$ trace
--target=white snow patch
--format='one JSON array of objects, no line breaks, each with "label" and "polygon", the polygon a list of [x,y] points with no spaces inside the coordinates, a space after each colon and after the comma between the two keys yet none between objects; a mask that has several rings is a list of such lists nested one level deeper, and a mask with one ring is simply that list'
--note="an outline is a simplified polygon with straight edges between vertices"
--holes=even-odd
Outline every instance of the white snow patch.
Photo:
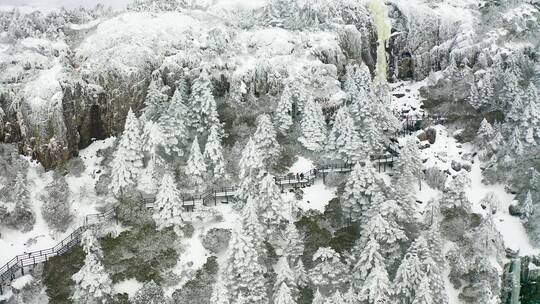
[{"label": "white snow patch", "polygon": [[315,167],[312,160],[308,159],[304,157],[300,156],[292,166],[290,167],[288,172],[294,174],[298,173],[307,172]]},{"label": "white snow patch", "polygon": [[484,213],[488,211],[481,208],[480,201],[490,192],[494,193],[501,206],[496,206],[497,211],[494,217],[494,221],[495,225],[501,234],[503,238],[505,246],[514,250],[519,250],[519,255],[532,255],[540,253],[540,248],[535,248],[531,243],[522,222],[519,218],[509,214],[509,206],[514,203],[514,195],[505,191],[504,186],[500,184],[486,185],[482,183],[482,179],[480,166],[480,162],[477,157],[470,173],[472,183],[470,188],[466,190],[468,198],[471,202],[478,213]]},{"label": "white snow patch", "polygon": [[20,290],[33,281],[34,279],[32,275],[27,274],[27,275],[22,276],[14,280],[11,284],[12,287],[18,290]]},{"label": "white snow patch", "polygon": [[128,297],[131,298],[135,295],[138,290],[143,286],[143,283],[139,282],[137,279],[133,278],[129,278],[129,279],[124,280],[117,283],[113,285],[113,290],[117,293],[124,293],[128,294]]}]

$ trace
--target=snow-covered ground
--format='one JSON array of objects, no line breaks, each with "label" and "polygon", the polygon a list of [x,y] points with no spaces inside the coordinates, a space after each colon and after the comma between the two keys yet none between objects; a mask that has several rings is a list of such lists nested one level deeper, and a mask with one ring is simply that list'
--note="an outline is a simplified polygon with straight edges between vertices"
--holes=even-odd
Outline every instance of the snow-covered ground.
[{"label": "snow-covered ground", "polygon": [[102,203],[95,193],[94,188],[95,183],[103,170],[100,166],[102,158],[98,156],[98,151],[106,148],[114,143],[115,138],[110,138],[105,140],[92,143],[89,147],[80,152],[80,156],[85,166],[85,170],[79,175],[69,174],[65,177],[71,193],[69,199],[73,214],[75,215],[75,219],[72,224],[65,233],[55,233],[51,231],[42,217],[41,210],[45,194],[45,187],[53,180],[52,171],[44,172],[43,167],[35,161],[28,160],[29,166],[26,175],[32,210],[36,218],[36,222],[32,230],[24,233],[20,231],[2,227],[0,242],[0,266],[6,263],[17,255],[33,251],[51,248],[68,235],[75,229],[80,226],[87,215],[98,213],[97,208]]},{"label": "snow-covered ground", "polygon": [[[312,209],[324,212],[325,208],[329,201],[335,197],[336,188],[326,186],[321,179],[317,179],[312,185],[302,189],[304,193],[301,201],[297,201],[294,197],[294,194],[290,192],[286,192],[284,196],[286,200],[291,201],[301,209],[306,210]],[[309,171],[315,167],[312,161],[304,157],[300,156],[294,164],[290,168],[288,172],[293,174],[300,173],[304,173]]]}]

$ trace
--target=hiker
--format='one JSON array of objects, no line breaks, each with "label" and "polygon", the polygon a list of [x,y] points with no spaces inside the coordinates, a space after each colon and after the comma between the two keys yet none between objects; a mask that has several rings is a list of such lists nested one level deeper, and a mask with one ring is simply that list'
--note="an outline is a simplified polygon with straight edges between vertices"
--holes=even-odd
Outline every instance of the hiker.
[{"label": "hiker", "polygon": [[300,174],[296,173],[296,178],[299,182],[300,178],[299,175]]},{"label": "hiker", "polygon": [[300,173],[300,179],[303,180],[304,178],[304,173]]}]

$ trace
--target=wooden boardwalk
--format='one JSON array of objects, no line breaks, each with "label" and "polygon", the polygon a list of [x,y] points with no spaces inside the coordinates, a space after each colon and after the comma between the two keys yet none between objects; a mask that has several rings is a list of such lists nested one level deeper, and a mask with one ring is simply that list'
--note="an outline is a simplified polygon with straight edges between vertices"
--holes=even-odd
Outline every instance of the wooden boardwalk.
[{"label": "wooden boardwalk", "polygon": [[16,256],[0,268],[0,295],[3,292],[2,287],[16,278],[25,274],[25,270],[32,269],[38,264],[43,263],[52,257],[64,254],[80,243],[82,234],[90,227],[108,221],[114,217],[115,213],[113,207],[105,212],[86,216],[82,225],[76,229],[69,235],[53,247],[47,249],[21,254]]},{"label": "wooden boardwalk", "polygon": [[[354,164],[350,163],[325,165],[296,174],[289,174],[275,177],[275,183],[283,191],[287,188],[294,188],[305,187],[313,184],[316,179],[321,179],[325,180],[327,175],[331,173],[346,173],[351,171]],[[223,203],[228,203],[233,200],[237,193],[237,187],[232,187],[228,188],[221,188],[209,189],[203,193],[199,194],[181,195],[182,207],[187,211],[194,211],[197,205],[202,206],[208,206],[212,205],[216,206],[218,202]],[[396,157],[389,153],[388,154],[372,157],[372,163],[380,172],[392,167]],[[147,198],[143,200],[146,208],[153,209],[154,203],[154,198]]]}]

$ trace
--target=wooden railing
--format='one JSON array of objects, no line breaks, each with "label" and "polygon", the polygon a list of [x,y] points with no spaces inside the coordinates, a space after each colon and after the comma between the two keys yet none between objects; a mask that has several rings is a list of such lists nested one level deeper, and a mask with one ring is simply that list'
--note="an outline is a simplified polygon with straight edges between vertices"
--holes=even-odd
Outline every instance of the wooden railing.
[{"label": "wooden railing", "polygon": [[81,237],[84,231],[90,227],[107,221],[115,217],[114,209],[112,208],[102,213],[89,215],[85,217],[83,224],[62,240],[53,247],[47,249],[21,254],[16,256],[0,268],[0,295],[2,292],[2,286],[15,279],[19,275],[24,275],[25,267],[32,267],[46,261],[52,257],[64,254],[72,248],[80,243]]}]

